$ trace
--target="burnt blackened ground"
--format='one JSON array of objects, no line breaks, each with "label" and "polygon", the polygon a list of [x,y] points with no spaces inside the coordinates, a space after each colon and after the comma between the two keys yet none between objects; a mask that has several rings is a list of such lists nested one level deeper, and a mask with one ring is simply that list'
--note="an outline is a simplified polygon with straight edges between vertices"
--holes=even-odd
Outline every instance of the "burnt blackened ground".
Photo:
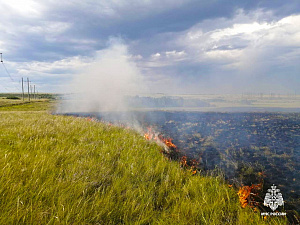
[{"label": "burnt blackened ground", "polygon": [[300,205],[300,119],[300,113],[241,113],[197,112],[181,112],[150,111],[146,112],[139,112],[127,114],[113,113],[108,113],[97,116],[98,118],[115,123],[125,123],[132,122],[140,124],[143,128],[151,127],[157,132],[162,134],[166,138],[170,137],[181,152],[181,155],[187,156],[190,160],[195,159],[199,162],[198,167],[202,172],[218,170],[223,171],[225,178],[231,183],[239,185],[248,185],[260,183],[263,179],[263,191],[261,197],[261,206],[265,194],[272,184],[275,184],[280,190],[284,198],[286,210],[297,210],[299,213]]},{"label": "burnt blackened ground", "polygon": [[280,189],[285,201],[289,203],[285,208],[299,210],[300,206],[300,195],[299,191],[300,183],[300,113],[218,113],[164,112],[158,111],[156,112],[150,112],[138,113],[136,117],[144,126],[151,126],[166,137],[172,137],[174,143],[182,153],[191,159],[195,159],[199,161],[199,168],[204,171],[209,171],[219,168],[224,172],[225,176],[230,182],[235,182],[244,185],[250,185],[264,180],[264,194],[273,183]]}]

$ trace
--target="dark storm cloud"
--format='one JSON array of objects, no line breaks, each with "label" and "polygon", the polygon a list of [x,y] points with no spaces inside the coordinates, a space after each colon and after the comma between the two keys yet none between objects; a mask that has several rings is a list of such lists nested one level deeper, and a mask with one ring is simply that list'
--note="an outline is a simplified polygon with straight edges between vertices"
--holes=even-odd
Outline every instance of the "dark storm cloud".
[{"label": "dark storm cloud", "polygon": [[[290,1],[288,4],[283,1],[180,1],[176,1],[173,7],[171,3],[165,4],[156,1],[152,4],[143,4],[136,1],[127,2],[119,1],[123,4],[102,4],[91,1],[84,3],[81,1],[72,1],[72,3],[66,3],[57,1],[45,2],[40,17],[33,19],[22,16],[15,16],[11,15],[6,17],[9,22],[6,26],[16,26],[18,29],[13,37],[14,42],[23,43],[14,47],[14,57],[20,60],[38,60],[38,58],[44,60],[70,56],[79,54],[88,55],[90,51],[106,47],[105,43],[110,36],[120,36],[129,42],[142,39],[148,40],[162,33],[183,31],[204,20],[223,17],[228,18],[232,17],[237,9],[241,8],[247,11],[255,9],[259,7],[274,11],[277,16],[282,16],[299,11],[299,4],[295,1]],[[20,25],[31,27],[39,26],[44,27],[53,22],[63,22],[69,25],[63,32],[57,34],[55,30],[50,31],[46,34],[42,30],[33,34]],[[90,39],[95,41],[95,43],[79,43],[85,39]],[[78,43],[70,41],[74,36],[78,41]],[[52,36],[52,40],[47,39],[48,35]],[[159,8],[157,4],[163,4]]]},{"label": "dark storm cloud", "polygon": [[[196,81],[224,81],[226,76],[229,83],[239,73],[264,75],[264,73],[276,73],[278,82],[284,80],[284,74],[289,74],[293,82],[289,87],[293,87],[300,81],[292,75],[298,71],[299,50],[295,50],[298,45],[296,33],[289,28],[293,22],[287,22],[278,23],[284,18],[294,19],[290,15],[297,15],[300,11],[299,1],[293,0],[287,2],[282,0],[266,1],[225,1],[167,0],[139,1],[135,0],[97,1],[37,1],[29,0],[13,2],[6,2],[0,3],[0,12],[2,16],[2,21],[0,25],[0,51],[4,53],[5,60],[10,62],[15,68],[11,71],[19,71],[19,76],[30,73],[30,69],[35,69],[40,72],[39,80],[43,75],[47,81],[52,78],[46,70],[61,75],[61,79],[70,76],[74,68],[80,67],[80,61],[74,56],[93,58],[96,51],[107,48],[110,37],[120,37],[127,46],[132,57],[136,59],[141,70],[154,80],[158,77],[168,80],[176,78],[179,83],[184,81],[187,86]],[[291,40],[291,44],[287,45],[283,42]],[[248,69],[250,60],[253,68]],[[253,46],[258,42],[261,46]],[[275,57],[278,53],[282,58]],[[44,62],[39,65],[34,62]],[[241,27],[244,23],[245,28]]]},{"label": "dark storm cloud", "polygon": [[94,5],[95,9],[91,14],[91,9],[94,3],[84,5],[86,12],[78,4],[66,5],[62,4],[62,8],[57,5],[53,6],[47,12],[46,17],[66,21],[75,25],[68,31],[72,34],[83,37],[104,38],[108,36],[116,36],[120,35],[131,40],[153,36],[159,33],[172,32],[176,32],[187,29],[197,23],[201,22],[202,20],[223,17],[232,17],[237,9],[241,8],[247,11],[259,8],[270,10],[274,10],[276,15],[280,17],[294,13],[299,12],[299,5],[296,0],[288,3],[281,1],[227,1],[184,1],[174,7],[164,8],[159,10],[150,5],[144,4],[137,4],[133,1],[122,7],[118,7],[113,5],[109,5],[114,13],[110,14],[103,11],[98,4]]}]

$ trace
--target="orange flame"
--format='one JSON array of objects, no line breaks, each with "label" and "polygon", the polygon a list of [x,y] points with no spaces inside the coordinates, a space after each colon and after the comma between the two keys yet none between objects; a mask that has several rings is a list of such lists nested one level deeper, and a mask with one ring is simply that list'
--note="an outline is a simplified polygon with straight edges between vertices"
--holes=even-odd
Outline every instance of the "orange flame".
[{"label": "orange flame", "polygon": [[243,208],[244,208],[248,205],[252,208],[254,207],[255,203],[251,197],[251,195],[255,196],[258,195],[252,192],[256,192],[261,189],[262,185],[261,183],[256,185],[252,184],[251,186],[243,186],[239,189],[238,194],[240,203],[242,207]]},{"label": "orange flame", "polygon": [[151,135],[150,135],[146,133],[145,132],[144,137],[146,140],[151,140],[152,139]]},{"label": "orange flame", "polygon": [[250,195],[251,191],[251,187],[247,186],[244,186],[240,188],[238,192],[240,203],[243,209],[244,208],[248,205],[248,198]]},{"label": "orange flame", "polygon": [[148,131],[144,134],[144,138],[147,140],[152,140],[153,138],[154,133],[152,132],[151,128],[148,128]]},{"label": "orange flame", "polygon": [[144,138],[147,140],[152,140],[159,141],[163,143],[169,148],[177,149],[176,148],[178,147],[173,143],[171,138],[163,138],[162,135],[157,135],[153,132],[151,128],[148,128],[148,131],[144,134]]},{"label": "orange flame", "polygon": [[188,166],[187,163],[187,158],[188,157],[184,156],[181,158],[181,162],[180,163],[182,167],[187,167]]},{"label": "orange flame", "polygon": [[[161,135],[158,135],[153,132],[151,128],[148,128],[148,131],[144,134],[144,138],[147,140],[155,140],[155,141],[164,143],[165,145],[168,149],[177,151],[177,146],[171,141],[174,139],[169,138],[165,138]],[[181,167],[186,169],[192,173],[192,175],[196,174],[197,172],[196,165],[199,163],[195,160],[193,160],[189,163],[193,164],[190,166],[188,165],[186,156],[183,156],[180,161]]]},{"label": "orange flame", "polygon": [[168,148],[172,148],[176,149],[178,147],[173,143],[171,138],[165,139],[164,138],[161,140]]}]

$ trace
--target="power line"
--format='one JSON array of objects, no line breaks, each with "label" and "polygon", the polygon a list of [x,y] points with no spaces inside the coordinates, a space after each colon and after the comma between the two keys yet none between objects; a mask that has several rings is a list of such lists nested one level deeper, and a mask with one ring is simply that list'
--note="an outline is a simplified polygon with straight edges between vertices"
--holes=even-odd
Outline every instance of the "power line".
[{"label": "power line", "polygon": [[30,85],[29,78],[27,78],[28,90],[28,99],[30,102],[30,98],[29,85]]},{"label": "power line", "polygon": [[[10,78],[11,80],[14,84],[15,89],[18,91],[20,90],[20,88],[16,86],[15,81],[7,69],[7,68],[4,63],[2,57],[2,53],[0,53],[1,57],[1,61],[0,61],[2,64],[6,72]],[[28,97],[30,102],[30,98],[29,87],[30,86],[31,91],[31,95],[33,95],[32,92],[32,88],[33,88],[30,84],[29,78],[27,78],[28,86]],[[21,90],[22,88],[22,93],[23,99],[24,101],[24,95],[23,76],[22,79],[22,86]],[[35,99],[35,92],[36,88],[34,84],[34,97]],[[0,86],[3,86],[8,92],[9,90],[7,88],[2,85]]]},{"label": "power line", "polygon": [[[7,69],[3,61],[2,57],[2,53],[0,53],[1,57],[1,62],[6,72],[10,78],[13,83],[15,82],[11,75]],[[19,91],[19,88],[14,84],[15,89],[18,91]],[[7,90],[6,87],[5,89]]]},{"label": "power line", "polygon": [[24,102],[24,87],[23,76],[22,79],[22,99]]},{"label": "power line", "polygon": [[1,61],[4,68],[6,72],[9,76],[12,81],[14,82],[14,80],[8,71],[3,61]]},{"label": "power line", "polygon": [[1,85],[6,91],[10,92],[10,90],[8,90],[5,86]]}]

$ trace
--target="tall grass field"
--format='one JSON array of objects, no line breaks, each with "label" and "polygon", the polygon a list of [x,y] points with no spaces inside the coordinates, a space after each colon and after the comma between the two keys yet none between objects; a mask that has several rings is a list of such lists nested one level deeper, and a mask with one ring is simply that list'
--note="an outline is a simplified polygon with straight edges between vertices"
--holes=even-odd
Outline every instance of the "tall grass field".
[{"label": "tall grass field", "polygon": [[249,208],[241,208],[236,191],[228,186],[222,177],[193,175],[190,171],[181,169],[178,162],[170,161],[160,153],[161,147],[154,143],[146,140],[139,134],[132,130],[91,121],[81,118],[51,115],[47,110],[52,103],[48,101],[39,102],[17,105],[1,105],[0,110],[0,224],[242,224],[285,224],[285,220],[278,217],[263,218],[258,211],[256,212]]}]

